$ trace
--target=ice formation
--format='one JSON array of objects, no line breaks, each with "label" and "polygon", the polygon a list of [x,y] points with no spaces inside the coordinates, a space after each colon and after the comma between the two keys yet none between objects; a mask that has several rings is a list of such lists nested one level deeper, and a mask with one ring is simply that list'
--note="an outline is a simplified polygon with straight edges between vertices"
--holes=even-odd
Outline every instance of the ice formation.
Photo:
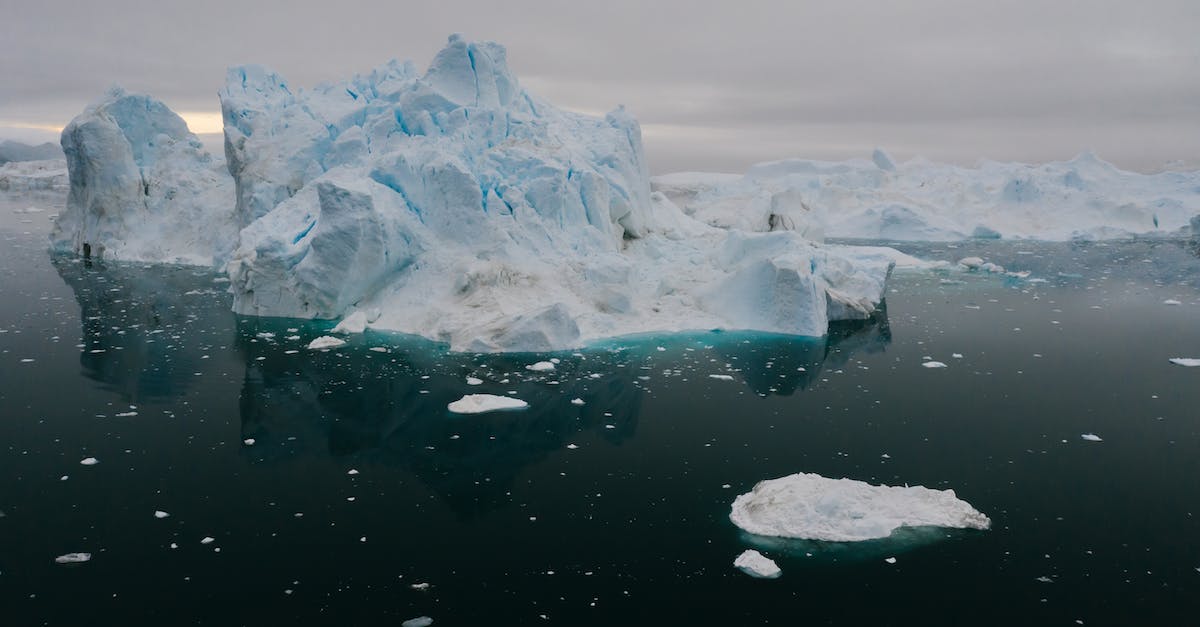
[{"label": "ice formation", "polygon": [[466,414],[476,414],[494,411],[524,409],[530,406],[524,400],[509,397],[486,394],[470,394],[448,404],[447,408],[451,413]]},{"label": "ice formation", "polygon": [[1191,358],[1178,357],[1174,358],[1170,358],[1169,362],[1173,364],[1188,367],[1200,367],[1200,358]]},{"label": "ice formation", "polygon": [[68,185],[68,172],[66,162],[60,158],[53,160],[21,161],[13,161],[0,165],[0,192],[23,192],[41,190],[53,190],[66,189]]},{"label": "ice formation", "polygon": [[732,506],[730,518],[734,524],[748,533],[764,536],[843,542],[885,538],[901,527],[936,527],[989,529],[991,520],[966,502],[958,499],[952,490],[934,490],[918,486],[910,487],[876,486],[849,479],[831,479],[815,474],[799,473],[790,476],[758,482],[751,492],[738,496]]},{"label": "ice formation", "polygon": [[760,552],[751,549],[745,551],[736,558],[733,565],[740,570],[753,577],[760,578],[777,578],[783,573],[774,561],[764,556]]},{"label": "ice formation", "polygon": [[75,119],[62,134],[71,180],[69,202],[53,233],[54,248],[110,258],[209,265],[227,262],[235,311],[241,314],[343,320],[334,331],[355,333],[371,328],[418,334],[467,351],[544,351],[577,347],[600,338],[632,333],[723,328],[823,336],[831,320],[867,318],[882,300],[885,281],[897,260],[911,260],[890,249],[824,246],[816,230],[803,228],[799,216],[780,218],[778,233],[756,233],[737,222],[715,228],[686,216],[663,194],[652,194],[637,121],[621,107],[600,119],[559,110],[523,90],[508,68],[504,47],[452,37],[422,75],[409,63],[391,62],[366,75],[300,92],[262,66],[231,68],[220,96],[225,126],[226,174],[204,153],[181,119],[156,100],[115,90]]},{"label": "ice formation", "polygon": [[55,558],[55,562],[59,564],[68,564],[89,562],[93,554],[85,552],[75,552],[61,555]]},{"label": "ice formation", "polygon": [[70,185],[66,209],[59,215],[50,239],[54,250],[118,260],[145,261],[210,266],[223,264],[238,237],[232,214],[233,185],[222,163],[208,155],[182,119],[162,103],[145,95],[131,94],[116,87],[70,122],[63,132],[61,143],[66,156]]},{"label": "ice formation", "polygon": [[974,168],[935,163],[919,158],[898,165],[885,153],[877,149],[872,158],[833,162],[792,159],[754,165],[744,174],[676,173],[652,178],[652,189],[665,195],[686,214],[710,225],[764,231],[787,228],[831,237],[923,241],[946,241],[973,238],[1024,238],[1045,240],[1104,239],[1143,235],[1179,235],[1200,224],[1200,172],[1169,171],[1150,175],[1123,171],[1087,152],[1069,161],[1033,165],[984,161]]}]

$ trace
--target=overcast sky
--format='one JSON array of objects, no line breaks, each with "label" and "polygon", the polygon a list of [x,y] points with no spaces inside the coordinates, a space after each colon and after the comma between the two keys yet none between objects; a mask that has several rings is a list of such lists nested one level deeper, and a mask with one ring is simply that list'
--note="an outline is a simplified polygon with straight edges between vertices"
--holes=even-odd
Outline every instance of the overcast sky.
[{"label": "overcast sky", "polygon": [[513,0],[441,0],[135,1],[25,0],[9,3],[0,22],[0,136],[36,139],[61,126],[113,83],[155,95],[179,112],[217,114],[217,93],[228,65],[261,62],[300,86],[344,78],[395,57],[427,64],[451,32],[506,44],[512,69],[525,87],[559,106],[596,114],[625,103],[641,120],[651,167],[657,173],[686,169],[740,171],[753,162],[794,156],[834,159],[868,155],[878,145],[901,159],[917,155],[972,165],[979,159],[1038,161],[1067,158],[1087,148],[1124,167],[1151,171],[1177,159],[1200,168],[1200,0],[1007,0],[801,1],[607,0],[588,2]]}]

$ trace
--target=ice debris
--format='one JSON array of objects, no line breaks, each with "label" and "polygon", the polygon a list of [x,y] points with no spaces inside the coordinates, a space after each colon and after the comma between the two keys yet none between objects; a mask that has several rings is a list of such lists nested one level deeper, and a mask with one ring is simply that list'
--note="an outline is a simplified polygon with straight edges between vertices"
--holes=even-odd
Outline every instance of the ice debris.
[{"label": "ice debris", "polygon": [[307,348],[311,350],[318,350],[334,348],[347,344],[344,340],[330,336],[322,336],[313,340],[308,344]]},{"label": "ice debris", "polygon": [[65,564],[82,563],[90,561],[92,554],[85,552],[75,552],[62,555],[55,558],[55,562],[59,564]]},{"label": "ice debris", "polygon": [[832,479],[809,473],[800,473],[780,478],[758,482],[751,492],[738,496],[733,503],[730,518],[734,524],[748,533],[765,536],[844,542],[886,538],[899,528],[928,526],[956,528],[989,529],[991,520],[955,495],[954,490],[934,490],[919,486],[909,487],[877,486],[850,479]]},{"label": "ice debris", "polygon": [[756,578],[777,578],[783,573],[774,561],[766,557],[756,550],[746,550],[735,559],[733,565],[747,574]]},{"label": "ice debris", "polygon": [[1093,433],[1086,433],[1081,435],[1081,438],[1086,441],[1093,442],[1098,442],[1103,441],[1101,437]]},{"label": "ice debris", "polygon": [[447,407],[450,412],[461,414],[475,414],[494,411],[526,409],[529,404],[522,400],[510,397],[486,394],[465,395],[457,401],[449,403]]}]

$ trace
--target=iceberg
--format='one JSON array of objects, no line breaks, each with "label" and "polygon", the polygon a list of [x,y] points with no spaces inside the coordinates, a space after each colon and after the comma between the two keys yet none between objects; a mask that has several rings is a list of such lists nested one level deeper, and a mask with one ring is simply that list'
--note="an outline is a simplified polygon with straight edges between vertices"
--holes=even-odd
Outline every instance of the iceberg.
[{"label": "iceberg", "polygon": [[42,190],[59,190],[68,188],[68,174],[66,162],[60,158],[51,160],[13,161],[0,165],[0,191],[7,192],[26,192]]},{"label": "iceberg", "polygon": [[[452,36],[424,72],[396,60],[346,81],[300,90],[266,67],[250,65],[231,68],[219,93],[224,124],[225,169],[201,149],[180,118],[155,99],[115,90],[75,119],[62,135],[72,185],[67,207],[52,236],[54,249],[113,259],[223,266],[228,271],[234,311],[240,315],[341,320],[336,332],[360,332],[368,328],[419,335],[470,352],[541,352],[577,348],[603,338],[636,333],[721,329],[741,329],[820,337],[827,334],[830,321],[868,318],[882,302],[886,281],[896,263],[914,261],[891,249],[824,245],[818,218],[798,210],[778,214],[774,233],[757,233],[754,222],[736,218],[714,226],[686,215],[666,193],[652,193],[639,124],[623,107],[598,118],[561,110],[525,91],[510,70],[503,46]],[[763,206],[768,212],[800,202],[790,191]]]},{"label": "iceberg", "polygon": [[61,139],[70,178],[66,209],[59,215],[50,237],[53,250],[109,259],[211,266],[222,265],[233,248],[238,233],[232,220],[232,183],[221,161],[212,158],[178,115],[160,101],[115,87],[67,125]]},{"label": "iceberg", "polygon": [[1111,239],[1145,235],[1186,236],[1200,225],[1200,172],[1175,171],[1147,174],[1123,171],[1088,152],[1070,160],[1037,165],[984,161],[972,168],[914,159],[897,165],[884,151],[876,150],[871,158],[834,162],[793,159],[756,164],[743,175],[716,173],[680,173],[653,177],[652,189],[676,203],[685,214],[712,226],[736,225],[743,230],[764,231],[787,229],[845,239],[881,239],[907,241],[944,241],[999,238],[1062,241],[1077,239]]},{"label": "iceberg", "polygon": [[776,479],[761,481],[748,493],[738,496],[733,503],[730,518],[735,525],[752,535],[838,542],[855,542],[889,537],[896,530],[905,527],[931,527],[964,528],[986,530],[991,524],[989,518],[955,495],[952,490],[934,490],[919,486],[909,487],[877,486],[849,479],[832,479],[809,473],[799,473]]},{"label": "iceberg", "polygon": [[528,403],[520,399],[488,394],[470,394],[448,404],[447,408],[450,412],[460,414],[475,414],[496,411],[525,409],[529,407]]}]

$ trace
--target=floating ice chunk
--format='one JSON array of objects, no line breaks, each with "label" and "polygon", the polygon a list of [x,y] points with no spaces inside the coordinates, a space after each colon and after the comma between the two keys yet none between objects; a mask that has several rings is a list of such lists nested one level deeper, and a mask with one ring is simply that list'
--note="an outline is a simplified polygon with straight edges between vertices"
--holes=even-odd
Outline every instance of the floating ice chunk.
[{"label": "floating ice chunk", "polygon": [[357,311],[344,318],[332,329],[332,333],[355,334],[363,333],[368,321],[366,312],[362,311]]},{"label": "floating ice chunk", "polygon": [[975,256],[967,257],[959,260],[958,264],[970,269],[979,269],[984,264],[984,260],[982,258]]},{"label": "floating ice chunk", "polygon": [[1081,435],[1081,439],[1092,442],[1098,442],[1103,441],[1101,437],[1093,433],[1086,433]]},{"label": "floating ice chunk", "polygon": [[573,405],[577,406],[581,406],[585,404],[585,403],[582,399],[578,398],[574,398],[569,402]]},{"label": "floating ice chunk", "polygon": [[522,400],[510,397],[487,394],[464,395],[460,400],[448,404],[448,410],[454,413],[465,414],[474,414],[502,410],[512,410],[525,409],[529,404]]},{"label": "floating ice chunk", "polygon": [[579,448],[578,445],[571,443],[566,446],[567,449],[574,450]]},{"label": "floating ice chunk", "polygon": [[531,371],[538,372],[551,371],[555,369],[555,364],[549,361],[540,361],[533,364],[525,366],[526,369]]},{"label": "floating ice chunk", "polygon": [[243,440],[244,445],[248,446],[252,446],[256,443],[256,439],[252,438],[247,438]]},{"label": "floating ice chunk", "polygon": [[832,479],[809,473],[799,473],[777,479],[758,482],[751,492],[738,496],[732,506],[730,518],[738,527],[752,534],[767,536],[843,542],[885,538],[901,527],[937,527],[989,529],[991,520],[966,502],[957,498],[953,490],[933,490],[919,486],[909,487],[876,486],[849,479]]},{"label": "floating ice chunk", "polygon": [[401,623],[401,627],[427,627],[433,624],[433,619],[427,616],[418,617],[406,620]]},{"label": "floating ice chunk", "polygon": [[963,354],[959,353],[952,353],[952,358],[956,359],[960,359],[964,358]]},{"label": "floating ice chunk", "polygon": [[774,561],[764,556],[756,550],[746,550],[737,557],[734,562],[734,566],[749,575],[756,578],[765,578],[772,579],[777,578],[783,573]]},{"label": "floating ice chunk", "polygon": [[203,538],[202,537],[201,544],[206,545],[210,544],[216,540],[212,537],[207,536]]},{"label": "floating ice chunk", "polygon": [[478,378],[468,376],[466,380],[467,385],[475,386],[483,384],[483,380]]},{"label": "floating ice chunk", "polygon": [[734,379],[733,376],[725,374],[710,374],[708,378],[719,380],[727,381],[731,381]]},{"label": "floating ice chunk", "polygon": [[167,518],[171,515],[165,511],[157,510],[154,513],[154,517],[158,519],[163,519]]},{"label": "floating ice chunk", "polygon": [[943,363],[943,362],[930,360],[922,363],[922,366],[926,368],[946,368],[947,364]]},{"label": "floating ice chunk", "polygon": [[99,463],[98,459],[94,457],[88,457],[81,460],[79,464],[86,466],[91,466],[95,465]]},{"label": "floating ice chunk", "polygon": [[352,476],[355,475],[359,474],[359,471],[355,469],[352,469],[348,470],[347,474]]},{"label": "floating ice chunk", "polygon": [[311,350],[319,350],[332,348],[341,346],[347,343],[343,340],[330,336],[322,336],[315,339],[308,344],[307,348]]},{"label": "floating ice chunk", "polygon": [[1196,367],[1200,366],[1200,358],[1189,358],[1177,357],[1175,358],[1170,358],[1169,362],[1176,365],[1187,367]]},{"label": "floating ice chunk", "polygon": [[893,557],[889,557],[884,559],[884,561],[889,564],[893,564],[897,563],[897,558]]},{"label": "floating ice chunk", "polygon": [[59,564],[65,564],[82,563],[90,561],[92,554],[85,552],[75,552],[62,555],[55,558],[55,562]]},{"label": "floating ice chunk", "polygon": [[1182,304],[1182,302],[1178,300],[1172,299],[1168,299],[1163,301],[1163,305],[1174,306],[1178,306]]}]

